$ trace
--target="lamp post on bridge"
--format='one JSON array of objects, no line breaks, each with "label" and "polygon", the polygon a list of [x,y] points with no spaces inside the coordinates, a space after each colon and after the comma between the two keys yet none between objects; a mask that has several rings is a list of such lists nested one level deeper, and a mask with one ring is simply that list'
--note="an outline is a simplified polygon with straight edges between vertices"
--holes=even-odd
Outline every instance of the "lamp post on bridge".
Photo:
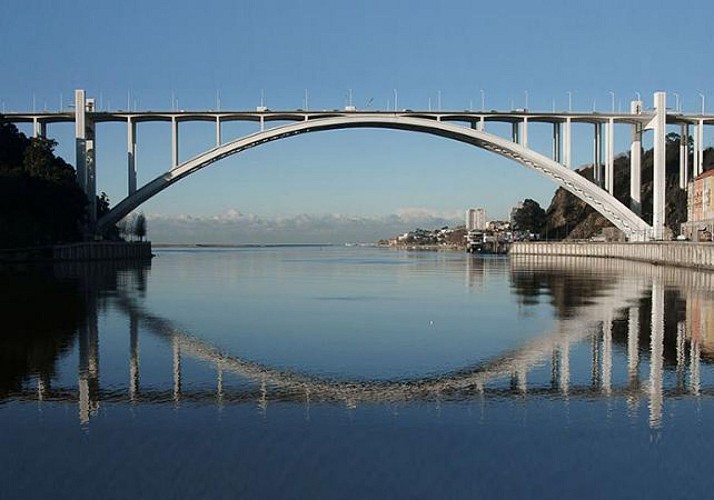
[{"label": "lamp post on bridge", "polygon": [[482,88],[480,91],[481,101],[481,111],[484,112],[485,110],[485,92]]},{"label": "lamp post on bridge", "polygon": [[568,112],[571,113],[572,113],[572,92],[570,91],[566,91],[566,93],[568,97]]},{"label": "lamp post on bridge", "polygon": [[698,92],[699,95],[701,99],[701,114],[704,115],[705,111],[705,96],[702,92]]},{"label": "lamp post on bridge", "polygon": [[612,113],[615,113],[615,92],[613,91],[609,91],[610,96],[611,95]]}]

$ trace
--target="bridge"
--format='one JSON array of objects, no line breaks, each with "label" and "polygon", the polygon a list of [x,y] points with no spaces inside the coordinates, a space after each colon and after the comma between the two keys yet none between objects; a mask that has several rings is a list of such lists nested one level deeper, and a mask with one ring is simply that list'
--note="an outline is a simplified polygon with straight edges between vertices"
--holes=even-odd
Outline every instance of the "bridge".
[{"label": "bridge", "polygon": [[[624,233],[629,241],[664,240],[665,216],[665,154],[667,127],[677,126],[681,135],[679,185],[685,190],[690,180],[703,172],[704,126],[714,124],[714,115],[686,114],[668,109],[666,92],[656,92],[653,97],[653,107],[647,110],[641,100],[632,101],[629,113],[532,112],[528,110],[500,111],[359,111],[350,105],[343,110],[323,111],[271,111],[262,105],[253,111],[99,111],[83,90],[76,90],[74,112],[6,113],[3,120],[14,123],[32,123],[34,137],[46,137],[48,123],[75,122],[77,178],[90,201],[90,225],[99,233],[129,214],[143,203],[181,179],[224,158],[263,144],[301,134],[326,130],[361,128],[398,129],[440,136],[472,145],[513,160],[544,175],[594,208]],[[127,124],[127,196],[111,208],[100,220],[96,220],[96,183],[95,142],[98,123],[121,122]],[[171,162],[166,171],[141,187],[137,186],[137,122],[167,122],[171,128]],[[215,122],[216,146],[184,162],[179,159],[179,124],[188,122]],[[614,197],[614,149],[616,125],[628,127],[630,135],[630,201],[628,207]],[[640,217],[641,205],[642,137],[647,130],[653,131],[654,160],[653,219],[651,225]],[[573,170],[572,153],[573,135],[572,126],[575,122],[593,125],[593,183]],[[539,152],[528,146],[529,126],[552,126],[552,151]],[[222,139],[222,124],[237,121],[256,123],[256,132],[227,142]],[[486,131],[490,123],[510,123],[511,135],[504,138]],[[689,162],[689,136],[693,139],[693,162]],[[291,122],[286,125],[269,126],[274,122]]]}]

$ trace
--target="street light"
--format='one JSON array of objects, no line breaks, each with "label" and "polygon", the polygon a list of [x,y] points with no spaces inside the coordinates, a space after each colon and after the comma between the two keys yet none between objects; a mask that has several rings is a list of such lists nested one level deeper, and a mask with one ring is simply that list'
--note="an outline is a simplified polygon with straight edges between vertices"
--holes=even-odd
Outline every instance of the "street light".
[{"label": "street light", "polygon": [[639,92],[635,92],[636,98],[639,103],[641,100],[641,96]]},{"label": "street light", "polygon": [[612,113],[615,113],[615,92],[613,91],[609,91],[610,96],[611,94],[612,109]]},{"label": "street light", "polygon": [[398,98],[397,89],[394,89],[394,109],[396,113],[398,110]]},{"label": "street light", "polygon": [[679,109],[680,103],[680,97],[678,93],[673,93],[673,94],[675,98],[675,112],[679,112],[681,110]]},{"label": "street light", "polygon": [[568,96],[568,112],[571,113],[572,111],[572,93],[571,91],[567,91],[566,93]]},{"label": "street light", "polygon": [[482,112],[485,111],[485,92],[482,88],[480,91],[481,99],[481,110]]},{"label": "street light", "polygon": [[525,104],[524,108],[527,112],[528,108],[528,92],[526,89],[524,92],[525,100]]},{"label": "street light", "polygon": [[441,92],[439,89],[437,92],[437,111],[441,112]]},{"label": "street light", "polygon": [[702,92],[698,92],[699,95],[701,99],[701,114],[703,115],[705,112],[705,96]]}]

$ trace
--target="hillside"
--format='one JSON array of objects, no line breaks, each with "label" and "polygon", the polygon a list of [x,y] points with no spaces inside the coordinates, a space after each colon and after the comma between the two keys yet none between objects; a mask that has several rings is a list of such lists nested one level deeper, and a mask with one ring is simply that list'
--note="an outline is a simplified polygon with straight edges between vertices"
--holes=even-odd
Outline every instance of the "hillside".
[{"label": "hillside", "polygon": [[[603,229],[614,227],[611,223],[584,202],[562,188],[558,188],[547,210],[544,234],[548,239],[588,239],[601,233]],[[680,139],[677,134],[668,134],[666,149],[666,202],[665,213],[666,225],[674,235],[678,234],[680,223],[686,220],[687,208],[687,198],[686,191],[679,188],[679,149]],[[642,210],[643,218],[650,223],[652,219],[653,176],[653,149],[644,152],[642,156]],[[630,185],[629,154],[616,157],[614,164],[614,178],[615,196],[628,207],[630,205],[629,194]],[[714,168],[714,148],[708,148],[704,154],[704,170]],[[593,176],[593,166],[589,165],[577,171],[590,180]],[[693,161],[690,155],[690,166]]]}]

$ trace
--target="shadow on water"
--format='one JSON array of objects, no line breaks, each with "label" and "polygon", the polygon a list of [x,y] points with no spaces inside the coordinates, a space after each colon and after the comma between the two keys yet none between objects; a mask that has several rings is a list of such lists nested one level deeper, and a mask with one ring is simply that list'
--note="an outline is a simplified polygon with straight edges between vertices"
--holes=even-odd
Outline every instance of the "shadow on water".
[{"label": "shadow on water", "polygon": [[28,378],[36,378],[47,386],[56,373],[56,366],[59,359],[76,347],[79,332],[88,327],[88,319],[94,317],[105,307],[107,295],[131,283],[134,291],[140,296],[145,292],[151,263],[113,262],[78,262],[73,263],[5,265],[0,266],[0,307],[4,324],[0,334],[0,398],[21,390]]}]

